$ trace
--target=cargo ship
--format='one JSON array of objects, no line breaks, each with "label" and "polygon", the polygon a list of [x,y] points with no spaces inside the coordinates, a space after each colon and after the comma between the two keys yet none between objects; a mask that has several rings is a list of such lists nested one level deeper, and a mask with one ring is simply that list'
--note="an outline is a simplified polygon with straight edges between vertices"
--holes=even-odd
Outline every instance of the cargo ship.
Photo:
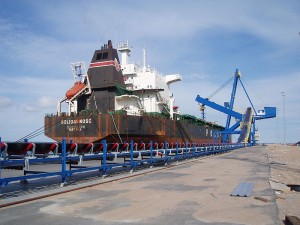
[{"label": "cargo ship", "polygon": [[[44,119],[45,125],[44,133],[48,137],[59,142],[64,138],[69,142],[84,143],[98,143],[104,140],[111,143],[127,143],[132,140],[137,143],[155,141],[172,143],[176,142],[203,143],[221,143],[220,131],[224,130],[223,126],[189,115],[180,113],[179,107],[174,105],[174,97],[170,87],[172,83],[181,81],[182,77],[178,74],[163,75],[156,70],[148,66],[146,50],[143,50],[143,66],[130,62],[131,47],[128,42],[118,44],[117,48],[113,48],[112,41],[108,41],[100,49],[95,51],[87,71],[84,61],[71,64],[74,81],[74,86],[70,88],[59,102],[55,113],[47,114]],[[121,57],[121,63],[118,54],[119,50]],[[66,112],[62,112],[62,108],[66,108]]]}]

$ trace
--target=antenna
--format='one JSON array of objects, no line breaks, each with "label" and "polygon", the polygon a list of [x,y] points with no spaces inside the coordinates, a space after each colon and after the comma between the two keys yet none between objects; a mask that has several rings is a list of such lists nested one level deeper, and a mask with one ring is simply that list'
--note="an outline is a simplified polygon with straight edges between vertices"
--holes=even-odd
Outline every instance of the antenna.
[{"label": "antenna", "polygon": [[143,71],[146,72],[147,70],[147,53],[145,47],[143,50]]}]

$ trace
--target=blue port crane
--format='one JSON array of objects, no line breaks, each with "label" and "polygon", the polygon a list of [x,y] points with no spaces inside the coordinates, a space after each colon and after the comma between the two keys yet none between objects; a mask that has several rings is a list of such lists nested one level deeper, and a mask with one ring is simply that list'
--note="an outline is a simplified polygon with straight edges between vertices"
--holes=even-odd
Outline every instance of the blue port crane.
[{"label": "blue port crane", "polygon": [[[210,98],[203,98],[198,95],[196,98],[196,101],[201,104],[202,115],[204,116],[204,107],[207,106],[212,108],[223,113],[227,114],[227,118],[224,131],[219,131],[222,135],[222,142],[226,143],[230,142],[230,138],[232,134],[240,134],[238,142],[246,142],[250,143],[254,145],[256,142],[255,134],[256,130],[255,121],[258,120],[272,118],[276,117],[276,107],[264,107],[264,109],[256,111],[250,98],[241,80],[241,73],[237,68],[234,74],[234,78],[232,90],[231,95],[230,102],[225,102],[224,106],[218,104],[210,100]],[[236,94],[237,86],[239,81],[252,107],[247,108],[246,113],[244,114],[237,112],[233,110]],[[232,126],[231,124],[231,120],[233,116],[236,121]],[[224,87],[223,84],[217,91]],[[240,131],[236,129],[240,127]],[[229,83],[227,81],[225,84]]]}]

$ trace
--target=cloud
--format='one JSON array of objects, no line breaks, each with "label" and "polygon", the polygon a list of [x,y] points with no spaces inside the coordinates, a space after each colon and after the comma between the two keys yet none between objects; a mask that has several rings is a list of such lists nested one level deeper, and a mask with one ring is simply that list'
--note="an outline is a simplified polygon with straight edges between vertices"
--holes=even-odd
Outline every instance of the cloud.
[{"label": "cloud", "polygon": [[[63,97],[67,89],[72,86],[72,79],[67,80],[46,78],[42,77],[38,78],[32,77],[21,77],[10,77],[6,79],[4,87],[0,89],[1,99],[8,99],[3,102],[14,103],[10,107],[6,107],[1,113],[0,121],[1,127],[1,134],[2,140],[9,141],[15,141],[24,136],[41,127],[43,127],[45,114],[56,112],[56,107],[57,101]],[[42,135],[32,140],[44,141],[48,141],[50,140]],[[4,107],[2,103],[3,100],[0,100],[1,110]]]},{"label": "cloud", "polygon": [[38,112],[46,110],[49,110],[54,111],[57,103],[58,99],[52,98],[54,97],[43,96],[32,103],[30,104],[21,106],[22,111],[29,112]]},{"label": "cloud", "polygon": [[55,106],[58,100],[59,99],[56,99],[52,97],[46,96],[44,96],[39,99],[38,100],[40,106],[44,108],[52,107],[52,109],[54,105]]},{"label": "cloud", "polygon": [[[82,38],[90,40],[97,36],[104,41],[108,38],[118,39],[124,37],[137,40],[158,38],[161,39],[179,39],[205,33],[209,30],[227,29],[233,31],[245,31],[253,33],[270,41],[285,42],[291,38],[291,32],[297,24],[299,17],[298,13],[288,4],[283,5],[278,1],[267,2],[255,1],[248,2],[232,1],[212,1],[208,2],[200,1],[179,2],[159,1],[146,2],[132,1],[122,4],[118,1],[110,1],[110,5],[103,1],[89,1],[89,4],[83,1],[63,2],[51,1],[53,2],[41,3],[37,2],[31,3],[31,7],[35,9],[36,16],[40,17],[43,23],[47,24],[48,33],[83,41]],[[122,20],[122,15],[127,18]]]},{"label": "cloud", "polygon": [[[298,37],[298,24],[299,16],[288,3],[283,6],[277,2],[267,3],[256,1],[249,2],[231,1],[221,4],[217,1],[205,2],[200,1],[178,2],[159,1],[159,8],[156,3],[132,1],[126,4],[121,4],[117,1],[111,1],[109,5],[102,1],[89,1],[89,5],[85,1],[65,2],[52,1],[47,3],[31,2],[26,2],[32,9],[33,17],[39,17],[35,26],[30,26],[30,21],[25,20],[20,23],[15,23],[8,18],[4,20],[1,38],[3,45],[0,49],[5,57],[20,61],[32,67],[32,70],[41,70],[48,71],[59,68],[62,73],[68,73],[68,64],[74,61],[83,60],[88,61],[94,48],[110,39],[117,42],[128,38],[137,50],[146,46],[150,48],[150,62],[159,68],[171,73],[169,67],[198,47],[199,57],[203,47],[214,48],[214,43],[210,42],[218,37],[220,42],[225,41],[225,34],[229,40],[237,34],[245,33],[268,44],[273,43],[277,47],[273,51],[264,53],[266,60],[277,59],[295,51],[299,46],[293,40]],[[207,60],[199,68],[209,67]],[[126,19],[120,19],[117,15],[123,15],[126,14]],[[193,63],[202,59],[188,59]],[[242,39],[233,39],[237,42],[243,43]],[[31,74],[37,77],[40,71]],[[237,51],[247,51],[246,47]],[[285,46],[279,50],[278,46]],[[182,66],[191,66],[189,63]],[[33,28],[38,27],[38,31]]]},{"label": "cloud", "polygon": [[6,109],[4,108],[11,107],[13,105],[13,101],[9,98],[4,96],[0,96],[0,111],[2,111]]},{"label": "cloud", "polygon": [[5,85],[0,90],[0,95],[3,95],[0,99],[0,104],[1,108],[10,106],[15,105],[20,110],[24,112],[30,113],[47,111],[48,112],[54,112],[56,109],[57,102],[64,97],[66,90],[74,84],[72,79],[67,80],[59,79],[50,79],[42,77],[38,78],[32,77],[24,77],[11,77],[6,79]]},{"label": "cloud", "polygon": [[[65,42],[58,39],[57,36],[40,33],[30,29],[26,23],[20,23],[16,24],[0,17],[0,23],[3,23],[3,26],[0,26],[0,40],[1,44],[0,53],[0,59],[6,60],[8,62],[2,66],[11,72],[9,73],[21,73],[14,71],[18,70],[27,73],[30,71],[30,76],[33,77],[41,76],[43,77],[49,74],[49,71],[57,71],[57,74],[51,73],[52,77],[60,77],[58,73],[66,74],[71,72],[69,68],[70,62],[86,60],[85,51],[82,55],[81,49],[90,49],[89,43],[83,41],[79,42],[72,40]],[[15,66],[17,65],[22,65],[22,68]],[[40,73],[43,71],[44,75]]]},{"label": "cloud", "polygon": [[27,106],[22,107],[23,111],[28,112],[38,112],[42,110],[39,108],[39,107],[27,105]]}]

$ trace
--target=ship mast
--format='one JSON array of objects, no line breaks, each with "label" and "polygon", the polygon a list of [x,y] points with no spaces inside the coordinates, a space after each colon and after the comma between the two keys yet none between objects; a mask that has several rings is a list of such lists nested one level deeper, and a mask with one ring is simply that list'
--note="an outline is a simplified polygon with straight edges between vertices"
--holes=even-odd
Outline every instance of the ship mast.
[{"label": "ship mast", "polygon": [[129,47],[128,39],[127,41],[123,43],[119,43],[117,46],[118,51],[122,52],[121,53],[121,64],[122,68],[126,65],[128,64],[128,60],[130,56],[131,48],[132,47]]},{"label": "ship mast", "polygon": [[145,47],[143,50],[143,72],[147,72],[147,53]]}]

